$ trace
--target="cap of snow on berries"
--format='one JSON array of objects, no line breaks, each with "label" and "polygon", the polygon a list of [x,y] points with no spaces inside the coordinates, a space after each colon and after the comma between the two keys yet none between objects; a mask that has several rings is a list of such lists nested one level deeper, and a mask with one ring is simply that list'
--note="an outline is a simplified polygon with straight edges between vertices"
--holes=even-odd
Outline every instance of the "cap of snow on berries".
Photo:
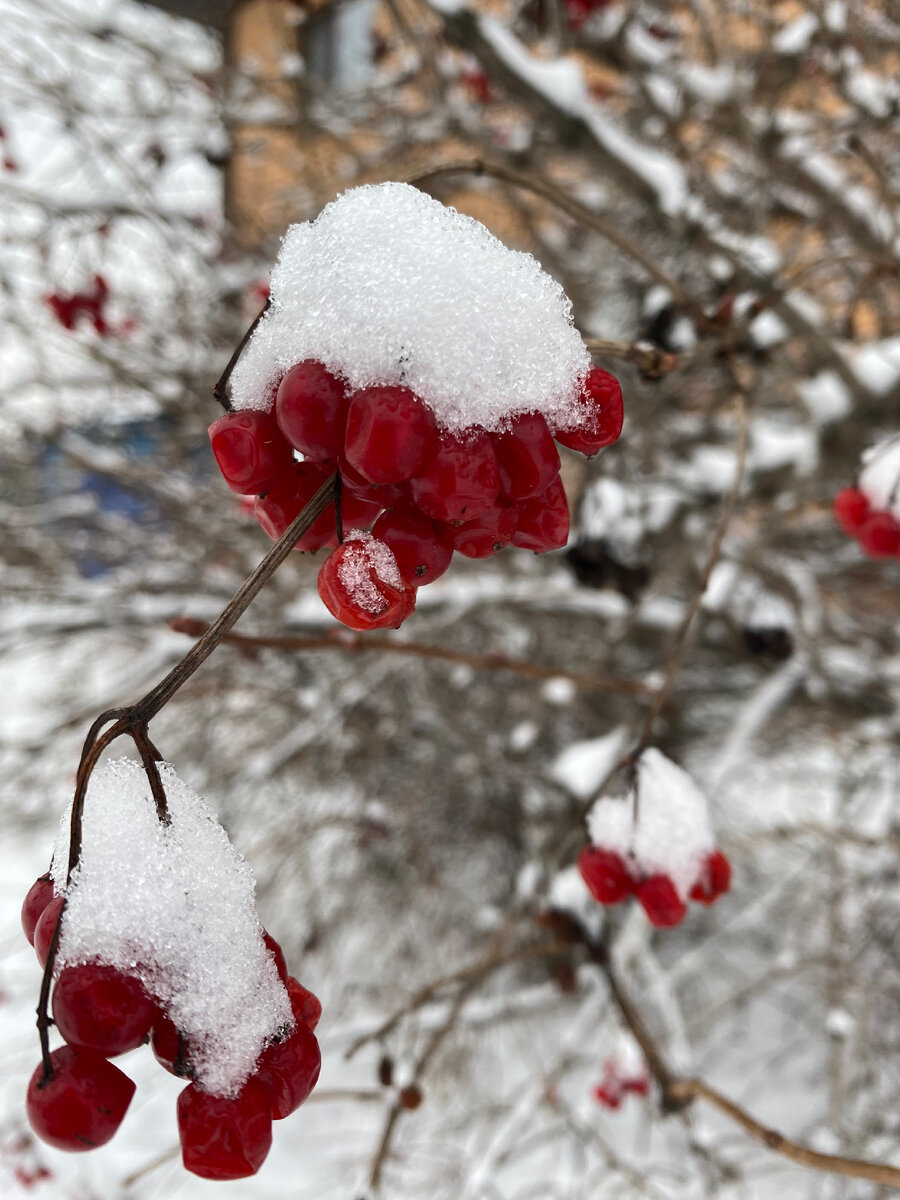
[{"label": "cap of snow on berries", "polygon": [[833,504],[835,516],[847,534],[857,540],[865,553],[874,559],[900,557],[900,435],[894,435],[869,448],[863,455],[857,486],[845,488],[835,496]]},{"label": "cap of snow on berries", "polygon": [[553,429],[580,424],[579,395],[591,363],[564,292],[530,254],[509,250],[481,224],[404,183],[384,183],[351,189],[327,206],[314,221],[290,227],[271,277],[271,303],[231,376],[234,408],[271,410],[277,379],[298,362],[315,359],[353,388],[402,385],[414,391],[431,410],[441,430],[458,433],[475,426],[490,431],[502,430],[516,414],[540,412]]},{"label": "cap of snow on berries", "polygon": [[[266,1045],[294,1024],[291,1005],[274,959],[265,944],[254,901],[255,881],[250,867],[234,849],[210,807],[187,786],[167,763],[158,764],[169,807],[169,824],[160,823],[145,772],[137,762],[123,758],[100,766],[91,777],[84,810],[81,857],[69,885],[56,965],[58,972],[73,964],[101,962],[139,980],[189,1043],[193,1077],[207,1093],[233,1098],[249,1078]],[[64,814],[55,848],[53,875],[58,893],[65,885],[70,813]]]},{"label": "cap of snow on berries", "polygon": [[900,435],[895,435],[864,451],[862,460],[863,465],[859,475],[859,489],[866,497],[872,509],[887,512],[900,522]]}]

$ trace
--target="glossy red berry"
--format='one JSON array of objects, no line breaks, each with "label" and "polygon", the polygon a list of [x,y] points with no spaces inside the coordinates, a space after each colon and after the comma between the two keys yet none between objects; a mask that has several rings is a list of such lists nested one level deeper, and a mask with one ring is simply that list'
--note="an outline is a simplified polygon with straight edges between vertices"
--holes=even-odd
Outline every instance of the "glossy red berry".
[{"label": "glossy red berry", "polygon": [[635,892],[637,898],[643,907],[649,920],[654,926],[663,928],[677,925],[686,915],[686,906],[678,894],[670,878],[664,875],[655,875],[644,880],[637,885]]},{"label": "glossy red berry", "polygon": [[348,406],[349,402],[344,384],[316,360],[304,360],[290,369],[280,382],[275,400],[275,417],[282,434],[293,447],[314,461],[335,458],[343,445]]},{"label": "glossy red berry", "polygon": [[183,1162],[186,1169],[203,1178],[214,1180],[230,1180],[249,1177],[257,1172],[268,1154],[272,1140],[271,1096],[266,1086],[254,1077],[249,1080],[234,1099],[209,1095],[192,1083],[181,1092],[177,1104],[177,1118]]},{"label": "glossy red berry", "polygon": [[322,1006],[317,996],[292,977],[289,977],[286,984],[287,991],[293,1014],[296,1021],[305,1025],[312,1031],[316,1028],[322,1013]]},{"label": "glossy red berry", "polygon": [[39,964],[43,967],[46,963],[52,938],[64,903],[63,897],[57,896],[52,899],[41,914],[34,931],[34,947]]},{"label": "glossy red berry", "polygon": [[321,1065],[321,1058],[317,1040],[309,1026],[299,1022],[286,1040],[269,1046],[262,1054],[255,1076],[269,1090],[272,1119],[283,1119],[299,1108],[312,1091],[318,1079]]},{"label": "glossy red berry", "polygon": [[445,433],[441,435],[432,454],[417,477],[412,479],[412,494],[414,502],[427,516],[437,521],[458,522],[473,520],[487,512],[496,502],[500,489],[500,476],[495,451],[489,435],[481,430],[474,430],[466,437]]},{"label": "glossy red berry", "polygon": [[403,579],[390,548],[370,535],[363,538],[351,538],[336,549],[323,564],[318,577],[318,592],[325,605],[336,618],[351,629],[364,630],[398,627],[415,609],[416,591]]},{"label": "glossy red berry", "polygon": [[78,1152],[89,1150],[104,1144],[112,1138],[122,1121],[136,1089],[133,1081],[114,1065],[99,1056],[64,1046],[51,1053],[53,1076],[44,1083],[43,1065],[39,1064],[31,1077],[26,1094],[26,1111],[31,1128],[42,1140],[59,1149]]},{"label": "glossy red berry", "polygon": [[401,482],[415,475],[432,450],[436,439],[436,425],[430,409],[411,391],[403,386],[362,388],[351,396],[346,425],[345,454],[350,465],[371,483],[388,484]]},{"label": "glossy red berry", "polygon": [[833,503],[834,515],[846,533],[856,536],[869,514],[870,508],[868,499],[865,494],[858,489],[850,487],[844,489],[835,496]]},{"label": "glossy red berry", "polygon": [[518,524],[518,509],[511,505],[496,505],[486,513],[476,519],[459,524],[437,523],[438,536],[445,545],[467,557],[476,559],[488,557],[497,553],[511,542]]},{"label": "glossy red berry", "polygon": [[512,545],[539,553],[561,548],[567,543],[569,530],[569,513],[567,497],[561,480],[558,475],[542,495],[519,504],[517,526],[511,540]]},{"label": "glossy red berry", "polygon": [[[326,467],[313,463],[294,463],[288,473],[269,491],[255,500],[254,511],[261,528],[274,540],[278,540],[326,480],[331,472]],[[298,550],[314,552],[326,546],[337,545],[337,538],[333,506],[326,509],[295,545]]]},{"label": "glossy red berry", "polygon": [[388,545],[393,552],[401,575],[410,586],[417,588],[435,580],[446,571],[452,558],[453,549],[439,541],[435,523],[410,502],[385,512],[377,519],[372,531],[374,537]]},{"label": "glossy red berry", "polygon": [[151,1048],[156,1059],[166,1070],[178,1077],[189,1078],[193,1075],[189,1063],[187,1039],[182,1035],[172,1020],[162,1012],[157,1012],[151,1032]]},{"label": "glossy red berry", "polygon": [[34,946],[35,934],[35,929],[40,917],[53,898],[54,893],[53,884],[48,872],[36,880],[31,886],[24,900],[21,911],[21,920],[24,933],[30,944]]},{"label": "glossy red berry", "polygon": [[142,1044],[149,1034],[156,1012],[155,1005],[140,981],[107,964],[89,963],[63,967],[55,983],[52,999],[53,1018],[62,1037],[71,1046],[110,1057],[124,1053]]},{"label": "glossy red berry", "polygon": [[635,885],[621,856],[612,851],[588,845],[581,851],[578,861],[578,869],[586,885],[594,898],[603,905],[613,905],[622,902],[634,892]]},{"label": "glossy red berry", "polygon": [[288,975],[285,957],[279,943],[266,931],[263,931],[263,938],[267,949],[274,959],[279,978],[286,986],[288,979]]},{"label": "glossy red berry", "polygon": [[290,471],[293,461],[291,449],[284,438],[271,414],[255,410],[245,410],[226,414],[211,425],[208,432],[212,450],[227,485],[241,495],[268,492]]},{"label": "glossy red berry", "polygon": [[885,558],[900,555],[900,525],[888,511],[875,511],[868,516],[858,531],[859,543],[868,556],[875,558]]},{"label": "glossy red berry", "polygon": [[616,441],[621,434],[623,423],[623,401],[621,387],[613,376],[600,368],[593,368],[588,375],[578,402],[578,418],[574,424],[556,428],[553,435],[562,445],[590,456]]},{"label": "glossy red berry", "polygon": [[513,500],[522,501],[541,495],[559,472],[560,464],[559,454],[545,419],[540,413],[521,414],[513,418],[509,430],[491,434],[500,472],[501,488],[504,495]]},{"label": "glossy red berry", "polygon": [[731,866],[726,856],[719,850],[715,850],[707,856],[703,864],[700,876],[690,892],[690,898],[695,901],[709,905],[729,890],[731,879]]}]

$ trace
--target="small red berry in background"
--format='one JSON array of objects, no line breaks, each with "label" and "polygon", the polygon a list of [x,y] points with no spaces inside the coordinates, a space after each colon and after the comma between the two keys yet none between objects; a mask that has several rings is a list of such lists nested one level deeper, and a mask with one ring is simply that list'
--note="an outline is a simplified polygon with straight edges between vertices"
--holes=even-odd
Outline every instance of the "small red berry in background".
[{"label": "small red berry in background", "polygon": [[900,558],[900,436],[895,435],[879,443],[864,453],[857,484],[840,491],[833,500],[834,515],[844,532],[856,539],[864,553],[875,559]]},{"label": "small red berry in background", "polygon": [[671,879],[664,875],[656,875],[640,882],[635,889],[636,898],[642,906],[651,924],[660,928],[667,928],[679,924],[686,914],[686,905],[677,892]]},{"label": "small red berry in background", "polygon": [[402,577],[390,547],[369,535],[351,538],[336,549],[323,564],[318,577],[319,595],[332,615],[350,628],[361,631],[383,628],[396,628],[411,614],[415,606],[416,592]]},{"label": "small red berry in background", "polygon": [[858,540],[863,550],[872,558],[883,558],[896,557],[900,552],[900,525],[891,513],[884,511],[870,513],[858,531]]},{"label": "small red berry in background", "polygon": [[732,873],[730,863],[724,854],[719,850],[715,850],[705,860],[700,877],[691,890],[690,899],[709,906],[730,889]]},{"label": "small red berry in background", "polygon": [[635,892],[635,885],[621,856],[614,852],[599,847],[587,846],[581,852],[578,861],[578,868],[584,881],[594,898],[604,905],[614,905],[622,902]]},{"label": "small red berry in background", "polygon": [[49,1080],[44,1081],[43,1065],[39,1064],[32,1076],[26,1093],[26,1110],[30,1124],[43,1141],[62,1150],[81,1152],[103,1145],[112,1138],[122,1121],[136,1089],[135,1084],[120,1070],[101,1056],[63,1046],[50,1055],[53,1073]]},{"label": "small red berry in background", "polygon": [[835,515],[845,532],[853,536],[858,533],[869,514],[870,508],[868,498],[856,488],[846,488],[837,494],[834,500],[833,505]]},{"label": "small red berry in background", "polygon": [[480,104],[485,105],[491,102],[494,98],[494,94],[490,79],[484,71],[477,67],[467,67],[460,73],[460,80],[465,87],[471,99]]}]

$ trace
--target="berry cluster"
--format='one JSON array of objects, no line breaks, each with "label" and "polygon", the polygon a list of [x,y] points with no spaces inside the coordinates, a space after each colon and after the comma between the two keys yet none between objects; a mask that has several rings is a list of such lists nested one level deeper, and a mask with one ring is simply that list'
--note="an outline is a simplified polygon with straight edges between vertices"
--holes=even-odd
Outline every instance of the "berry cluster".
[{"label": "berry cluster", "polygon": [[46,302],[64,328],[71,331],[76,327],[80,317],[84,315],[91,323],[98,335],[105,336],[110,332],[110,326],[105,313],[105,308],[109,294],[108,284],[102,275],[97,274],[93,277],[91,290],[66,295],[56,292],[47,295]]},{"label": "berry cluster", "polygon": [[877,507],[863,491],[855,487],[848,487],[838,493],[833,503],[835,517],[848,535],[856,539],[865,553],[873,558],[900,557],[900,524],[891,511]]},{"label": "berry cluster", "polygon": [[[663,928],[678,925],[686,915],[687,905],[670,877],[663,873],[649,874],[643,871],[632,856],[625,857],[607,848],[589,845],[582,850],[578,860],[578,868],[587,887],[597,901],[606,906],[618,904],[633,895],[642,906],[650,922],[655,926]],[[704,858],[699,876],[690,889],[689,899],[709,906],[730,889],[731,864],[720,850],[714,850]]]},{"label": "berry cluster", "polygon": [[[504,431],[491,433],[473,426],[461,434],[439,430],[429,407],[412,391],[402,386],[373,386],[351,392],[319,362],[306,360],[293,366],[279,382],[272,412],[245,409],[224,415],[208,429],[213,452],[229,488],[243,495],[256,493],[254,512],[260,524],[273,539],[280,537],[333,470],[340,472],[342,524],[350,530],[371,530],[371,537],[353,539],[336,549],[321,567],[318,592],[333,615],[354,630],[396,627],[413,611],[417,589],[444,574],[455,551],[472,558],[489,557],[509,544],[539,553],[565,546],[569,524],[568,504],[559,476],[560,460],[554,441],[590,456],[617,439],[622,429],[622,392],[615,378],[597,367],[589,373],[580,398],[578,423],[552,430],[540,412],[514,416]],[[299,540],[296,549],[308,552],[338,545],[334,511],[329,508]]]},{"label": "berry cluster", "polygon": [[649,1093],[650,1080],[645,1067],[628,1069],[615,1058],[609,1058],[604,1062],[603,1075],[600,1082],[593,1090],[594,1099],[604,1107],[614,1110],[619,1108],[624,1098],[629,1094],[645,1096]]},{"label": "berry cluster", "polygon": [[[192,1080],[191,1045],[137,978],[102,961],[63,965],[55,980],[52,996],[52,1019],[66,1044],[50,1054],[52,1073],[46,1078],[43,1064],[38,1065],[27,1088],[26,1109],[33,1130],[46,1142],[62,1150],[85,1151],[106,1144],[117,1131],[135,1093],[135,1083],[109,1060],[149,1041],[157,1061],[173,1075]],[[254,1072],[235,1097],[214,1096],[192,1082],[179,1094],[177,1116],[184,1166],[206,1179],[227,1180],[251,1176],[260,1168],[272,1143],[271,1121],[287,1117],[307,1099],[319,1077],[320,1053],[314,1031],[322,1010],[318,999],[288,974],[282,949],[267,932],[264,938],[290,1002],[294,1024],[264,1049]],[[44,966],[64,900],[55,894],[51,877],[45,874],[32,885],[22,906],[23,929]]]}]

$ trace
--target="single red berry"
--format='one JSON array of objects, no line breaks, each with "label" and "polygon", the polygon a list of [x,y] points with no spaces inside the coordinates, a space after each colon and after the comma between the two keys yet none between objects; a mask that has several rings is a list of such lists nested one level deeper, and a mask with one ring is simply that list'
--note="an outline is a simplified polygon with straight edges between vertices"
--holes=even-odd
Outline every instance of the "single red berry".
[{"label": "single red berry", "polygon": [[41,915],[35,927],[33,944],[39,964],[43,967],[46,963],[52,938],[63,907],[64,898],[56,895],[48,904]]},{"label": "single red berry", "polygon": [[50,1057],[53,1070],[52,1078],[44,1082],[43,1064],[39,1064],[31,1077],[26,1094],[26,1111],[31,1128],[42,1140],[59,1149],[78,1152],[92,1149],[108,1142],[119,1127],[136,1089],[134,1082],[115,1066],[100,1056],[64,1046],[54,1051]]},{"label": "single red berry", "polygon": [[286,986],[288,979],[288,975],[285,957],[280,945],[267,931],[263,931],[263,939],[268,950],[274,959],[279,978]]},{"label": "single red berry", "polygon": [[870,511],[869,501],[865,494],[856,488],[848,487],[839,492],[834,498],[833,503],[834,515],[846,533],[852,536],[857,534],[868,516]]},{"label": "single red berry", "polygon": [[53,1018],[62,1037],[71,1046],[110,1057],[124,1053],[142,1044],[149,1034],[156,1012],[155,1004],[139,980],[107,964],[89,963],[63,967],[55,983],[52,999]]},{"label": "single red berry", "polygon": [[362,388],[351,396],[346,425],[345,454],[351,466],[370,482],[383,484],[398,483],[415,476],[436,443],[436,427],[432,411],[410,390],[401,386]]},{"label": "single red berry", "polygon": [[623,1091],[638,1095],[645,1096],[649,1093],[649,1078],[645,1075],[640,1075],[626,1078],[621,1081],[621,1086]]},{"label": "single red berry", "polygon": [[244,410],[225,414],[211,425],[208,432],[212,450],[227,485],[238,494],[264,493],[273,488],[291,469],[293,461],[291,449],[271,414],[255,410]]},{"label": "single red berry", "polygon": [[198,1176],[213,1180],[230,1180],[249,1177],[257,1172],[268,1154],[272,1140],[271,1096],[265,1085],[253,1076],[233,1099],[211,1095],[191,1083],[181,1092],[177,1104],[177,1119],[184,1167]]},{"label": "single red berry", "polygon": [[31,886],[24,900],[21,911],[21,920],[24,933],[30,944],[34,945],[36,925],[48,904],[52,901],[54,893],[53,885],[49,872],[37,879]]},{"label": "single red berry", "polygon": [[438,535],[443,544],[470,558],[485,558],[497,553],[511,542],[518,524],[518,510],[514,505],[498,504],[480,517],[460,524],[441,522],[436,523]]},{"label": "single red berry", "polygon": [[415,609],[416,591],[403,579],[390,548],[370,535],[350,538],[334,551],[323,564],[318,577],[318,590],[320,597],[333,616],[351,629],[364,630],[398,627]]},{"label": "single red berry", "polygon": [[311,1093],[318,1079],[321,1065],[321,1058],[317,1039],[308,1025],[298,1022],[291,1034],[284,1041],[270,1045],[262,1054],[254,1077],[265,1085],[269,1093],[272,1119],[283,1119],[299,1108]]},{"label": "single red berry", "polygon": [[189,1064],[187,1040],[171,1019],[159,1010],[155,1017],[151,1032],[151,1048],[156,1059],[169,1073],[181,1078],[192,1078],[192,1070]]},{"label": "single red berry", "polygon": [[730,864],[726,856],[719,850],[715,850],[708,855],[704,861],[700,876],[690,892],[690,899],[708,905],[712,903],[729,890],[732,872]]},{"label": "single red berry", "polygon": [[515,416],[509,430],[491,434],[500,472],[501,488],[504,495],[513,500],[522,501],[541,495],[560,471],[559,454],[545,419],[539,412]]},{"label": "single red berry", "polygon": [[872,558],[888,558],[900,554],[900,526],[891,513],[884,511],[875,511],[868,516],[858,532],[859,541],[863,550]]},{"label": "single red berry", "polygon": [[393,552],[400,572],[406,582],[413,588],[417,588],[435,580],[446,571],[452,558],[453,549],[439,542],[435,523],[410,502],[393,508],[383,513],[376,522],[372,531],[374,537],[388,545]]},{"label": "single red berry", "polygon": [[[292,463],[291,468],[273,488],[255,501],[254,512],[259,523],[272,540],[278,540],[332,473],[328,468],[319,463]],[[313,553],[326,546],[337,545],[334,509],[330,505],[297,542],[296,549]]]},{"label": "single red berry", "polygon": [[643,907],[648,918],[654,926],[663,928],[677,925],[686,915],[686,906],[678,894],[670,878],[662,874],[649,877],[638,884],[635,890],[636,897]]},{"label": "single red berry", "polygon": [[348,403],[345,385],[320,363],[314,360],[304,360],[290,369],[279,383],[275,404],[275,416],[279,427],[284,436],[293,447],[314,461],[321,461],[336,457],[343,445]]},{"label": "single red berry", "polygon": [[588,889],[596,900],[603,905],[612,905],[620,903],[634,893],[635,885],[621,856],[610,850],[588,845],[581,851],[578,861],[578,868]]},{"label": "single red berry", "polygon": [[622,1100],[622,1090],[618,1083],[603,1082],[594,1089],[594,1098],[604,1107],[614,1110],[620,1107]]},{"label": "single red berry", "polygon": [[521,503],[518,507],[518,524],[511,541],[514,546],[540,553],[561,548],[567,543],[569,530],[569,513],[567,497],[561,480],[558,475],[541,496]]},{"label": "single red berry", "polygon": [[593,368],[588,375],[578,401],[578,417],[574,424],[555,429],[554,436],[562,445],[590,456],[616,441],[621,434],[623,422],[623,401],[621,387],[613,376],[600,368]]},{"label": "single red berry", "polygon": [[415,504],[431,519],[457,523],[472,520],[487,512],[496,502],[500,489],[500,475],[495,451],[489,435],[482,430],[471,430],[466,437],[445,433],[440,436],[433,452],[412,482],[412,494]]},{"label": "single red berry", "polygon": [[292,977],[289,977],[286,984],[287,991],[293,1014],[296,1021],[307,1026],[311,1031],[315,1030],[322,1013],[322,1006],[317,996]]}]

